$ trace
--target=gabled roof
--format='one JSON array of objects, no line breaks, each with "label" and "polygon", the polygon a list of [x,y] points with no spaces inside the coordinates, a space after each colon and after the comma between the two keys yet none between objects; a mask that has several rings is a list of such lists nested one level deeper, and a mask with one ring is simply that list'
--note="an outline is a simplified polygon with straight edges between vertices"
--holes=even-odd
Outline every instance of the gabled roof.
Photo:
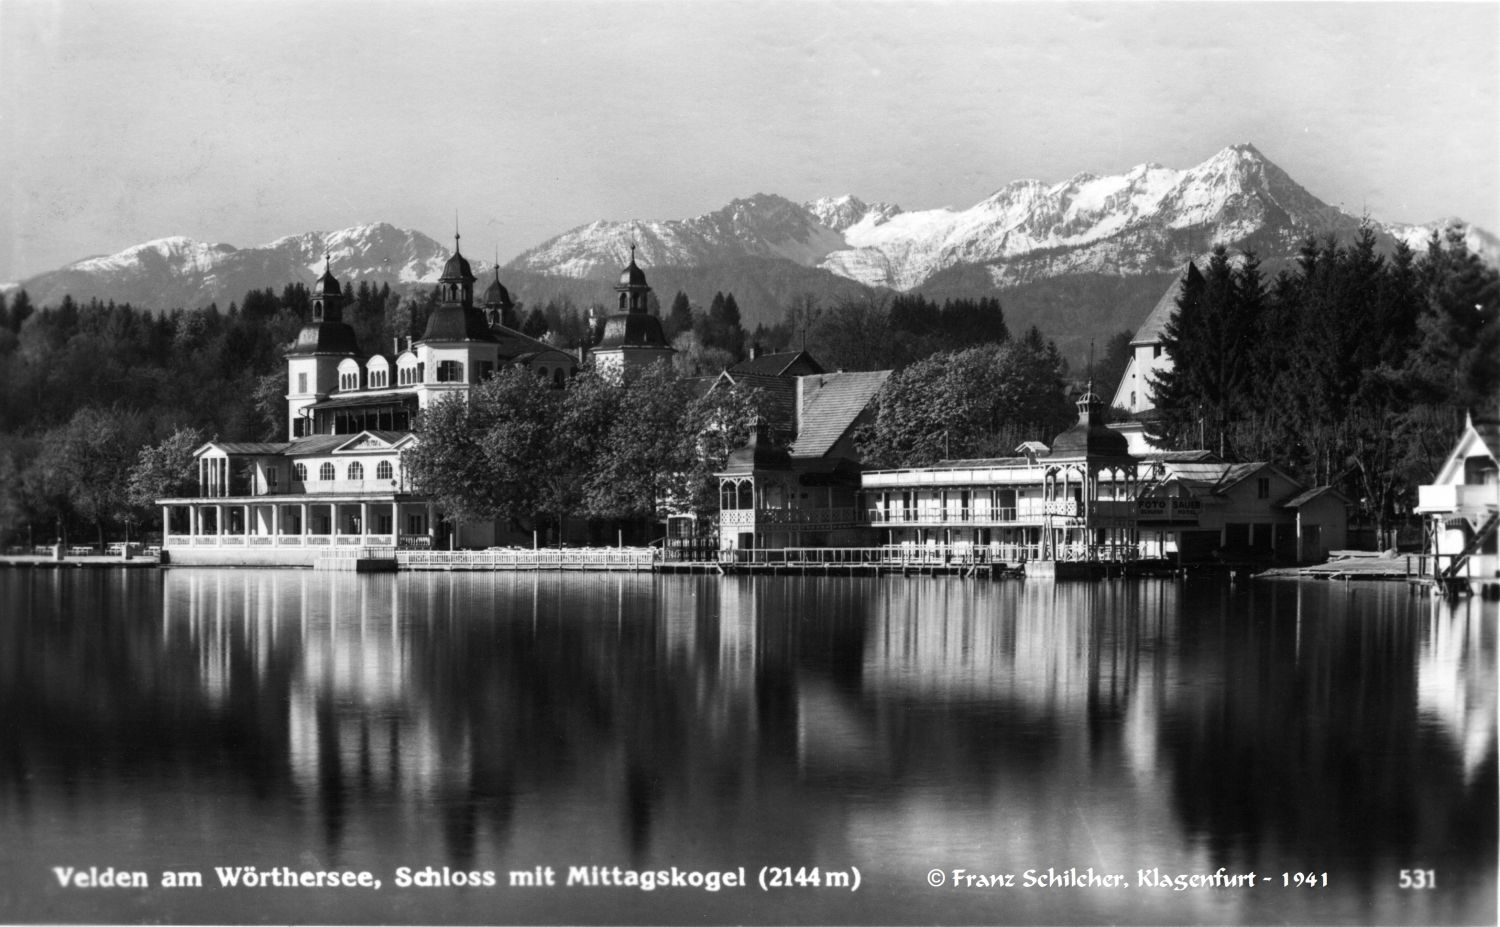
[{"label": "gabled roof", "polygon": [[409,439],[414,440],[413,433],[405,431],[365,430],[357,434],[342,436],[348,439],[333,449],[333,453],[358,450],[392,449],[404,443],[409,443]]},{"label": "gabled roof", "polygon": [[720,379],[760,391],[763,398],[762,414],[778,429],[788,432],[795,426],[796,406],[796,378],[734,371],[730,369],[720,374]]},{"label": "gabled roof", "polygon": [[215,440],[207,442],[196,450],[193,456],[197,457],[208,450],[217,450],[231,456],[248,455],[262,456],[267,455],[274,455],[282,453],[288,445],[284,442],[224,442]]},{"label": "gabled roof", "polygon": [[1176,303],[1182,285],[1182,275],[1179,274],[1153,308],[1131,340],[1132,345],[1160,343],[1171,315],[1177,308]]},{"label": "gabled roof", "polygon": [[1500,422],[1492,418],[1491,414],[1484,414],[1477,418],[1472,410],[1467,417],[1464,430],[1455,442],[1443,464],[1439,467],[1433,483],[1437,485],[1449,485],[1463,481],[1464,468],[1468,459],[1478,456],[1487,456],[1493,459],[1500,459]]},{"label": "gabled roof", "polygon": [[499,345],[499,354],[502,360],[511,361],[528,361],[546,352],[550,352],[565,356],[577,363],[576,355],[570,352],[524,334],[514,329],[504,326],[493,326],[490,331]]},{"label": "gabled roof", "polygon": [[802,401],[798,434],[790,450],[793,458],[820,457],[828,453],[849,430],[890,376],[891,370],[880,371],[827,373],[801,377]]},{"label": "gabled roof", "polygon": [[1326,494],[1330,494],[1346,504],[1350,500],[1332,486],[1324,485],[1314,487],[1299,494],[1282,504],[1282,508],[1293,509],[1305,505]]},{"label": "gabled roof", "polygon": [[329,453],[350,440],[353,436],[346,434],[314,435],[299,438],[284,447],[283,453],[288,456],[302,456]]},{"label": "gabled roof", "polygon": [[740,361],[728,367],[727,371],[737,377],[741,374],[751,374],[769,376],[797,376],[817,374],[825,372],[823,367],[811,355],[804,351],[796,351],[762,355],[758,357]]}]

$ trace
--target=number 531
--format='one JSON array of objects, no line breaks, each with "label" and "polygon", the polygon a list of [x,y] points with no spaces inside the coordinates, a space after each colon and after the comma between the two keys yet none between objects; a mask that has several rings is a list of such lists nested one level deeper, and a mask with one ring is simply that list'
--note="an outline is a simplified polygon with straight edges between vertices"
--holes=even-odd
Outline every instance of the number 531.
[{"label": "number 531", "polygon": [[1399,871],[1399,889],[1435,889],[1435,870],[1428,869],[1404,870]]}]

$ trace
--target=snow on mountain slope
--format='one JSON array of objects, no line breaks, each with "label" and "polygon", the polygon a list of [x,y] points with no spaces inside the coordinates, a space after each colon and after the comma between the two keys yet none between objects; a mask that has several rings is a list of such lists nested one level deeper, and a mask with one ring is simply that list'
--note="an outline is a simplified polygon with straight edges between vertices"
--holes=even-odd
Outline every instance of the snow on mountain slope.
[{"label": "snow on mountain slope", "polygon": [[[424,234],[378,222],[333,232],[311,232],[285,237],[260,247],[240,248],[220,243],[203,243],[182,237],[170,237],[136,245],[112,255],[91,257],[22,282],[36,305],[53,305],[69,294],[77,301],[110,300],[156,310],[230,303],[250,290],[270,287],[278,291],[292,282],[310,284],[323,272],[325,250],[330,257],[334,275],[349,285],[363,280],[394,285],[435,282],[451,252]],[[487,266],[483,261],[472,261],[477,275]]]},{"label": "snow on mountain slope", "polygon": [[940,209],[903,213],[882,221],[860,221],[844,229],[849,250],[831,253],[820,266],[869,284],[910,290],[941,270],[962,263],[991,264],[997,283],[1020,282],[1053,272],[1150,272],[1205,249],[1192,244],[1181,254],[1157,257],[1160,247],[1175,239],[1237,242],[1259,234],[1290,242],[1312,231],[1351,226],[1355,220],[1316,200],[1249,144],[1226,148],[1196,167],[1180,171],[1145,163],[1122,175],[1101,177],[1086,173],[1050,186],[1034,180],[1015,181],[967,210]]},{"label": "snow on mountain slope", "polygon": [[644,266],[660,265],[697,266],[748,257],[783,258],[810,267],[830,252],[844,246],[843,235],[819,222],[808,210],[779,196],[759,194],[735,201],[715,212],[685,220],[612,222],[600,221],[571,230],[519,255],[508,267],[574,277],[602,277],[617,274],[630,258],[630,245],[636,244],[636,261]]}]

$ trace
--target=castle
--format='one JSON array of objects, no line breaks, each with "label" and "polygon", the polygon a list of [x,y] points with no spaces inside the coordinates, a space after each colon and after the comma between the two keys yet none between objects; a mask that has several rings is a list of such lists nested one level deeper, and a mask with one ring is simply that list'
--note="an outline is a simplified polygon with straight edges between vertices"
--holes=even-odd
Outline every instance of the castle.
[{"label": "castle", "polygon": [[604,321],[602,339],[588,352],[569,353],[516,330],[517,308],[496,272],[478,305],[473,294],[476,278],[455,237],[455,248],[438,281],[438,300],[420,338],[392,346],[392,352],[363,353],[342,313],[345,296],[326,259],[324,271],[311,290],[311,317],[286,353],[288,382],[285,442],[209,442],[195,452],[199,481],[195,496],[158,500],[163,510],[163,549],[174,562],[228,564],[310,564],[340,548],[383,547],[486,546],[495,542],[493,525],[444,526],[430,502],[412,488],[402,467],[401,452],[417,440],[412,431],[417,415],[445,397],[468,392],[505,365],[521,366],[561,388],[586,362],[615,377],[672,356],[658,319],[647,311],[650,288],[633,252],[616,288],[619,310]]}]

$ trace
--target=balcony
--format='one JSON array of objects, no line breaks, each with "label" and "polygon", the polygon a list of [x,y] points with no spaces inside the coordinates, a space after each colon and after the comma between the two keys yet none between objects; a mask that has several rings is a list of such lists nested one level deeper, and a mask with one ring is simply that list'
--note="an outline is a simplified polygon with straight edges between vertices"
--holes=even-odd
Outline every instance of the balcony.
[{"label": "balcony", "polygon": [[815,509],[793,509],[771,508],[722,510],[719,517],[721,526],[744,527],[830,527],[862,524],[860,511],[852,506]]},{"label": "balcony", "polygon": [[1471,485],[1460,484],[1456,485],[1420,485],[1417,513],[1447,513],[1473,515],[1489,510],[1500,508],[1500,484],[1485,484]]}]

